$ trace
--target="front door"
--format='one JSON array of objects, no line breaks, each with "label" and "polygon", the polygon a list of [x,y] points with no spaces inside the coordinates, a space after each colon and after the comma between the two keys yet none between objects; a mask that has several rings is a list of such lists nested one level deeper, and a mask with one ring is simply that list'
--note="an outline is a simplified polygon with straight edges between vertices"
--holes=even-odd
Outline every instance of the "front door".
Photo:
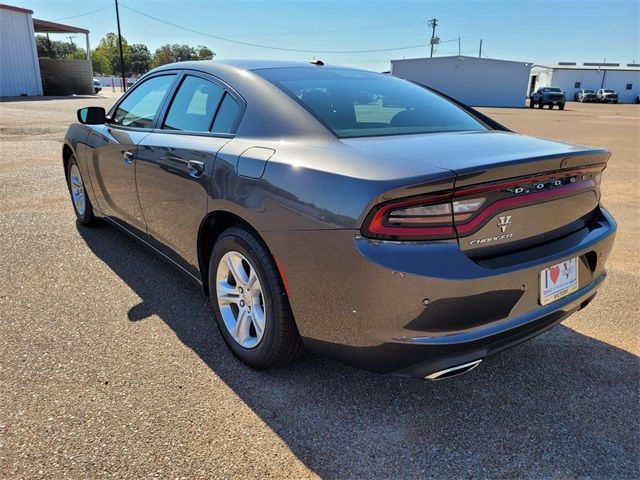
[{"label": "front door", "polygon": [[96,127],[88,143],[92,149],[90,164],[95,182],[97,201],[102,213],[131,229],[140,232],[146,232],[146,227],[138,199],[136,185],[136,162],[137,144],[150,134],[155,124],[155,120],[164,99],[176,77],[175,73],[150,78],[134,88],[116,108],[109,123]]}]

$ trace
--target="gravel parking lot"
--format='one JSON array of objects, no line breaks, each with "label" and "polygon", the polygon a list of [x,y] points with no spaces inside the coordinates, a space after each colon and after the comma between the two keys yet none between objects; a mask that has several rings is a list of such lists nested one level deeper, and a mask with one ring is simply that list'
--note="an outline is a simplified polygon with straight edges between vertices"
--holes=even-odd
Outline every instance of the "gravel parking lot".
[{"label": "gravel parking lot", "polygon": [[404,478],[425,477],[640,478],[639,318],[640,266],[639,252],[640,108],[634,105],[567,104],[566,110],[481,109],[500,122],[521,133],[612,149],[614,153],[604,177],[604,202],[619,222],[617,243],[609,263],[609,278],[592,304],[556,328],[527,343],[496,356],[468,375],[436,383],[369,374],[310,354],[294,367],[262,374],[247,369],[232,357],[217,331],[209,306],[199,287],[130,238],[107,225],[90,230],[76,225],[61,166],[61,139],[80,105],[112,105],[115,95],[109,92],[93,97],[8,100],[0,103],[0,474],[4,478],[168,477],[173,478],[251,477]]}]

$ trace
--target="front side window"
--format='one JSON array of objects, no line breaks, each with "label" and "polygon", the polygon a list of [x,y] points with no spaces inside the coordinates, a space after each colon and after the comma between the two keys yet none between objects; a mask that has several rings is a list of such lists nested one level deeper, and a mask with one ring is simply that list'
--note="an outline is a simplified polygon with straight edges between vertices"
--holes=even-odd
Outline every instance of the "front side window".
[{"label": "front side window", "polygon": [[293,67],[289,68],[259,69],[255,72],[281,89],[308,110],[338,137],[353,137],[429,133],[457,131],[482,131],[488,129],[483,124],[461,108],[427,89],[395,77],[368,72],[338,68]]},{"label": "front side window", "polygon": [[175,75],[162,75],[164,76],[153,77],[136,87],[118,106],[113,117],[112,123],[117,125],[141,128],[153,128],[154,119],[165,96],[175,79]]},{"label": "front side window", "polygon": [[166,119],[162,128],[166,129],[199,132],[208,132],[211,128],[214,117],[224,93],[224,89],[216,84],[196,76],[187,76],[180,86],[170,106]]}]

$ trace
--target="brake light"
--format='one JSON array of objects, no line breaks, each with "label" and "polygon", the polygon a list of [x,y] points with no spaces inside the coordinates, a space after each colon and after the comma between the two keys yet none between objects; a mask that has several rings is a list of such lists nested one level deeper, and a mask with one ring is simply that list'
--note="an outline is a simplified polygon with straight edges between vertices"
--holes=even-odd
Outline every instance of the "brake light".
[{"label": "brake light", "polygon": [[362,233],[367,237],[392,240],[424,240],[453,239],[460,235],[464,236],[475,232],[494,216],[500,212],[592,189],[600,197],[600,187],[604,165],[592,166],[472,186],[430,195],[396,200],[374,207],[363,224]]},{"label": "brake light", "polygon": [[454,222],[462,222],[470,218],[485,203],[486,199],[481,197],[477,198],[452,201],[452,194],[441,194],[441,195],[422,197],[394,202],[380,206],[373,210],[369,216],[371,220],[366,223],[366,234],[375,238],[386,238],[401,239],[405,238],[418,239],[448,239],[456,237]]}]

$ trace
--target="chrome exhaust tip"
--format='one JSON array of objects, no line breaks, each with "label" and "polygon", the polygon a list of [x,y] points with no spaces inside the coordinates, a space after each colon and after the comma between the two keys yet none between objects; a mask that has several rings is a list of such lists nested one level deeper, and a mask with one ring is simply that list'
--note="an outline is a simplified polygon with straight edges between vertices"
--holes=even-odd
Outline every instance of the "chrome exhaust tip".
[{"label": "chrome exhaust tip", "polygon": [[457,376],[468,372],[472,370],[478,366],[482,362],[482,358],[474,361],[445,369],[435,372],[429,375],[425,376],[425,379],[433,381],[440,380]]}]

